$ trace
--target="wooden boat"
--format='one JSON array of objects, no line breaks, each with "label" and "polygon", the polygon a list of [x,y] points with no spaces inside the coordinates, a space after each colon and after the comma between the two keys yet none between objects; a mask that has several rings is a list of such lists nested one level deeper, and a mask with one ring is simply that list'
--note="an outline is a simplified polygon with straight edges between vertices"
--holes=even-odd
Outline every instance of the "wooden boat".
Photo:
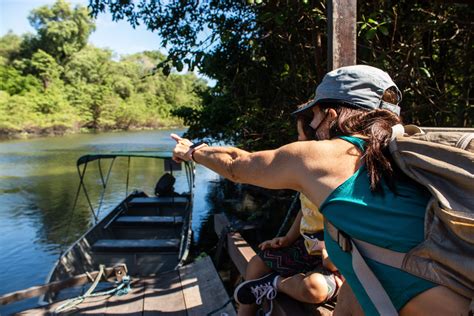
[{"label": "wooden boat", "polygon": [[[105,191],[114,159],[127,159],[130,167],[130,159],[136,157],[156,159],[162,160],[164,164],[165,176],[161,178],[158,184],[165,187],[158,195],[152,196],[142,191],[133,191],[108,214],[100,220],[62,254],[47,278],[46,283],[62,281],[86,273],[99,270],[99,265],[110,267],[120,264],[126,264],[129,276],[136,277],[151,276],[180,267],[186,259],[189,251],[192,235],[191,225],[192,215],[192,205],[194,178],[194,171],[192,163],[184,163],[186,176],[188,183],[188,191],[183,193],[175,193],[173,187],[174,182],[173,171],[181,170],[181,165],[172,162],[170,152],[127,152],[106,154],[86,155],[78,159],[77,165],[80,181],[78,195],[82,188],[96,219],[96,214],[90,202],[88,193],[83,181],[87,167],[91,162],[98,163],[103,187]],[[50,303],[56,299],[56,293],[49,292],[41,298],[40,303]],[[110,168],[105,179],[100,166],[103,160],[108,160]],[[100,203],[104,200],[102,193]],[[129,177],[127,171],[127,183]]]},{"label": "wooden boat", "polygon": [[[168,313],[175,315],[205,315],[219,311],[229,316],[237,315],[210,257],[205,257],[185,265],[191,243],[192,233],[191,227],[194,178],[194,164],[184,162],[184,167],[189,191],[179,194],[170,189],[173,185],[172,173],[181,167],[170,160],[171,153],[142,152],[138,153],[127,152],[84,156],[78,160],[77,165],[80,178],[80,183],[76,200],[82,190],[87,199],[97,223],[63,253],[55,265],[44,284],[4,295],[0,297],[0,307],[31,298],[40,296],[40,306],[22,308],[21,315],[46,315],[62,313],[115,315],[120,314],[150,315]],[[164,163],[165,175],[157,182],[157,194],[151,195],[141,191],[133,191],[108,214],[100,220],[91,203],[84,182],[85,171],[90,162],[98,163],[103,188],[105,189],[114,160],[121,157],[129,160],[135,157],[161,159]],[[101,167],[102,160],[109,160],[109,171],[104,179]],[[6,314],[19,311],[12,307]],[[104,196],[102,191],[99,206],[103,203]],[[119,289],[126,289],[120,294]],[[127,171],[127,183],[129,178]]]}]

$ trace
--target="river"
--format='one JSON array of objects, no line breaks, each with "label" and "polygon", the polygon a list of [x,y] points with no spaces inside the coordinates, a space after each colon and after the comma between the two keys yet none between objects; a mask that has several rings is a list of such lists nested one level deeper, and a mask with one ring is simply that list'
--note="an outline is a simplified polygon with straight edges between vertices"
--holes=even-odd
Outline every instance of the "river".
[{"label": "river", "polygon": [[[76,167],[76,161],[82,154],[112,151],[172,150],[174,143],[168,136],[172,132],[181,135],[185,130],[163,130],[157,131],[122,132],[91,134],[81,134],[23,140],[0,141],[0,295],[43,283],[65,245],[72,242],[85,232],[92,222],[93,218],[82,195],[76,210],[72,214],[72,207],[79,182]],[[198,243],[201,236],[201,229],[209,217],[210,208],[206,198],[210,187],[209,183],[219,178],[216,174],[198,165],[196,172],[196,181],[193,220],[194,241]],[[140,188],[151,194],[158,177],[158,171],[162,171],[162,166],[157,165],[157,161],[152,159],[137,159],[132,161],[129,189]],[[127,165],[125,159],[114,164],[99,217],[103,216],[125,196],[124,182]],[[86,184],[90,192],[92,201],[99,201],[100,180],[97,166],[91,166],[86,175]],[[186,186],[185,174],[175,174],[177,179],[175,186],[177,192],[185,191]],[[9,313],[9,310],[2,310],[0,306],[0,314]],[[102,168],[107,171],[108,164],[103,164]]]}]

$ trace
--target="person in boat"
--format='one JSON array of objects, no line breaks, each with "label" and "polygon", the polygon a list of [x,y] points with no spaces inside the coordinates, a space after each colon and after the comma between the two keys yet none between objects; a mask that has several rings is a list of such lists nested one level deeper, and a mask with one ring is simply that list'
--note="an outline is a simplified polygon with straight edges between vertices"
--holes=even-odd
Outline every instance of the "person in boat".
[{"label": "person in boat", "polygon": [[[423,241],[425,211],[430,195],[428,191],[402,175],[390,158],[388,148],[392,132],[391,127],[401,122],[399,115],[400,91],[387,73],[371,66],[358,65],[339,68],[328,73],[317,88],[315,98],[300,110],[311,109],[313,113],[311,127],[315,129],[318,141],[295,142],[273,150],[250,152],[231,147],[192,146],[189,140],[173,137],[177,142],[173,154],[175,161],[192,160],[235,182],[247,183],[271,189],[292,189],[303,193],[318,207],[324,216],[337,227],[364,241],[396,251],[407,252]],[[447,288],[374,261],[366,260],[400,315],[468,315],[469,300]],[[377,311],[355,274],[351,264],[352,254],[343,251],[325,229],[325,244],[330,257],[346,280],[366,315],[378,315]],[[334,315],[344,315],[337,303]],[[283,287],[283,283],[276,283],[275,287]]]},{"label": "person in boat", "polygon": [[[259,246],[260,250],[250,261],[247,267],[245,278],[247,281],[242,283],[236,288],[234,296],[239,305],[238,315],[255,315],[256,307],[255,303],[260,304],[263,296],[255,298],[255,295],[247,295],[248,287],[253,288],[253,293],[268,296],[276,295],[277,289],[297,300],[308,303],[319,304],[336,298],[339,289],[343,282],[342,278],[335,267],[330,263],[323,241],[323,217],[316,207],[304,194],[300,194],[301,208],[286,235],[262,242]],[[314,131],[309,125],[312,119],[312,110],[301,111],[296,116],[298,141],[303,141],[314,139]]]}]

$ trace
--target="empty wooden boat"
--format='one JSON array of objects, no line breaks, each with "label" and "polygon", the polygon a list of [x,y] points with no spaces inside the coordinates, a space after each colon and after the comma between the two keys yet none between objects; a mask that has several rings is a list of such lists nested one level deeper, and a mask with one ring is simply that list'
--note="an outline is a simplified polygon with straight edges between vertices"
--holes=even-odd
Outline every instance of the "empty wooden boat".
[{"label": "empty wooden boat", "polygon": [[[84,184],[85,171],[88,165],[93,162],[100,165],[102,160],[107,160],[111,169],[116,158],[129,160],[137,157],[163,160],[165,172],[157,184],[155,196],[138,190],[132,192],[110,212],[100,220],[62,254],[47,278],[46,283],[61,281],[79,275],[93,271],[98,271],[101,264],[110,267],[120,264],[126,264],[129,276],[136,277],[152,276],[164,272],[176,269],[181,266],[187,257],[191,243],[192,235],[191,225],[192,215],[192,205],[194,178],[194,171],[192,163],[183,163],[185,169],[180,171],[181,165],[174,163],[169,152],[145,152],[131,153],[127,152],[82,156],[77,162],[78,172],[81,179],[78,193],[82,190],[90,203],[87,190]],[[174,179],[173,172],[185,172],[187,180],[188,188],[187,192],[178,193],[173,190]],[[57,293],[48,292],[41,299],[42,303],[50,303],[56,299]],[[104,189],[105,190],[110,172],[110,168],[104,180],[102,170],[99,168]]]}]

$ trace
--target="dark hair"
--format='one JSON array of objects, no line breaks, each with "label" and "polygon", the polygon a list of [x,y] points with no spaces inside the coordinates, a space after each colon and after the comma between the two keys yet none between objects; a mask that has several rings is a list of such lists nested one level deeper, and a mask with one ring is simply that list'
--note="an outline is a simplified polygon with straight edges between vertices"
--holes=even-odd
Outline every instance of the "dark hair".
[{"label": "dark hair", "polygon": [[[338,115],[337,120],[332,123],[330,127],[330,139],[338,136],[360,134],[369,138],[366,141],[366,150],[364,156],[365,163],[368,171],[372,191],[377,191],[380,187],[381,180],[385,179],[390,189],[394,189],[393,180],[394,170],[388,148],[392,132],[391,127],[401,122],[400,117],[391,111],[379,109],[369,111],[338,105],[332,106],[324,105],[324,108],[334,108]],[[383,100],[387,102],[396,103],[396,99],[391,99],[398,96],[392,94],[389,89],[384,93]]]}]

